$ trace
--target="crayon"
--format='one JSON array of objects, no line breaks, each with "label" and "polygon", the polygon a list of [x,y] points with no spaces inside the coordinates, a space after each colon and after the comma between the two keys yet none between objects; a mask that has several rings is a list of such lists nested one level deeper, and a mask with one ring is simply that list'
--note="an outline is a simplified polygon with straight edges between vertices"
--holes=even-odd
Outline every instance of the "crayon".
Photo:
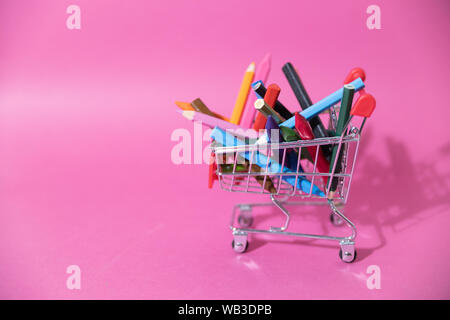
[{"label": "crayon", "polygon": [[[243,113],[241,121],[241,125],[246,128],[251,128],[255,119],[256,111],[253,106],[255,101],[257,97],[262,99],[264,96],[260,97],[254,94],[250,94],[250,96],[244,109],[244,113]],[[256,67],[255,78],[265,83],[267,81],[271,68],[271,56],[268,52],[261,61]]]},{"label": "crayon", "polygon": [[[294,173],[296,172],[284,166],[283,167],[283,171],[281,165],[277,162],[273,161],[257,151],[253,152],[253,160],[250,152],[248,151],[238,152],[241,156],[264,169],[267,167],[267,172],[275,174],[282,172],[285,173]],[[303,192],[309,194],[311,190],[313,195],[324,197],[324,193],[316,186],[304,177],[298,175],[296,176],[283,176],[282,179]],[[227,147],[238,146],[245,146],[244,142],[231,135],[218,127],[215,127],[211,133],[211,138]]]},{"label": "crayon", "polygon": [[241,119],[244,108],[248,98],[248,96],[253,79],[255,71],[255,64],[253,61],[248,67],[244,75],[236,102],[229,122],[236,124],[240,124]]}]

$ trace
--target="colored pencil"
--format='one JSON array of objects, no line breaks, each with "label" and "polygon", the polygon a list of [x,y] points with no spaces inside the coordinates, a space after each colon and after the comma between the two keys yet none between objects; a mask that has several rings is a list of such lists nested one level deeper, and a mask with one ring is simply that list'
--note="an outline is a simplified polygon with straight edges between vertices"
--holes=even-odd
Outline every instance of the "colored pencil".
[{"label": "colored pencil", "polygon": [[233,130],[233,132],[243,134],[247,136],[253,137],[257,137],[257,132],[251,129],[243,128],[240,126],[205,114],[200,112],[192,111],[188,111],[176,110],[184,117],[189,120],[201,122],[204,125],[211,128],[218,127],[222,128],[224,130]]},{"label": "colored pencil", "polygon": [[[336,127],[336,136],[341,136],[346,128],[344,127],[348,121],[355,91],[355,87],[349,84],[344,86],[343,91],[343,96],[339,113],[338,121]],[[335,144],[332,151],[332,155],[329,168],[329,173],[333,173],[333,166],[334,168],[334,173],[340,173],[341,169],[341,158],[343,150],[343,146],[342,145],[338,156],[337,153],[339,145]],[[331,183],[330,192],[330,197],[332,198],[339,182],[339,178],[334,177]]]},{"label": "colored pencil", "polygon": [[229,119],[225,118],[225,117],[214,112],[209,109],[203,101],[199,98],[198,98],[191,102],[192,107],[196,110],[195,111],[201,112],[208,115],[221,119],[225,121],[229,121]]},{"label": "colored pencil", "polygon": [[236,124],[240,124],[241,119],[244,108],[247,101],[252,81],[253,81],[255,70],[255,64],[253,61],[248,67],[244,75],[236,102],[229,122]]},{"label": "colored pencil", "polygon": [[276,111],[272,109],[266,101],[262,99],[257,99],[255,102],[255,109],[262,113],[266,118],[270,115],[277,123],[284,121],[284,117],[283,119]]},{"label": "colored pencil", "polygon": [[[288,119],[294,115],[278,100],[276,100],[275,105],[274,103],[273,109],[279,113],[280,115],[286,119]],[[253,89],[258,96],[263,97],[265,96],[267,90],[262,82],[255,82],[252,86]]]},{"label": "colored pencil", "polygon": [[[249,97],[246,105],[244,111],[241,121],[241,125],[246,128],[251,128],[256,115],[256,111],[253,106],[255,101],[258,97],[254,94],[250,93],[250,97]],[[271,69],[271,54],[269,53],[264,56],[264,57],[256,67],[255,79],[266,83]],[[260,97],[262,98],[265,96],[263,95]]]},{"label": "colored pencil", "polygon": [[[267,117],[270,113],[278,122],[281,122],[281,116],[274,112],[272,108],[275,104],[277,100],[281,90],[277,85],[274,84],[269,86],[269,87],[264,93],[264,99],[257,99],[255,102],[255,110],[261,111],[257,115],[252,129],[258,130],[256,131],[263,129],[265,126]],[[258,83],[255,87],[257,91],[262,84],[263,83]],[[265,102],[266,106],[262,103]]]}]

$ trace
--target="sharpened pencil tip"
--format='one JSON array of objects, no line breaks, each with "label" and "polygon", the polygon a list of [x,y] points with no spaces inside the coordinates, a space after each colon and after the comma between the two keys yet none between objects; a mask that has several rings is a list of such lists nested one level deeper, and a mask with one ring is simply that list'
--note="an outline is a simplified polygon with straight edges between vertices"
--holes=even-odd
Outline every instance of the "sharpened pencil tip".
[{"label": "sharpened pencil tip", "polygon": [[253,61],[248,67],[246,71],[247,72],[254,72],[256,67],[255,68],[255,64]]}]

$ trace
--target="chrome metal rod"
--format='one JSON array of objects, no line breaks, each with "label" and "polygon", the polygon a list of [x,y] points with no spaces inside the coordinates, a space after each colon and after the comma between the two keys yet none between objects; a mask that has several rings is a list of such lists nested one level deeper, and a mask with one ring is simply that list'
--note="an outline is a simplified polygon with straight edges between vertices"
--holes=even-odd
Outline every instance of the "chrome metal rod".
[{"label": "chrome metal rod", "polygon": [[271,230],[282,231],[286,230],[289,224],[290,219],[290,215],[288,211],[285,209],[281,203],[281,202],[276,199],[275,199],[274,195],[271,195],[271,199],[275,206],[276,206],[285,214],[286,218],[286,219],[285,223],[283,227],[271,227]]}]

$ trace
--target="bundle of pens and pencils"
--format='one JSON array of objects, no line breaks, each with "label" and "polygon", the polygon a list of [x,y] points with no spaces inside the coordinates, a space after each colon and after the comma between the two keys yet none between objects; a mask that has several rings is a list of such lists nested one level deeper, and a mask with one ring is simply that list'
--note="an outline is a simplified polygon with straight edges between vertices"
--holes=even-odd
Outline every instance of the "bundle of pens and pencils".
[{"label": "bundle of pens and pencils", "polygon": [[[286,173],[282,180],[300,191],[322,197],[328,196],[332,198],[339,182],[337,175],[341,172],[343,163],[342,157],[343,153],[342,142],[326,143],[321,139],[333,137],[344,137],[349,131],[348,127],[351,119],[355,116],[364,117],[360,130],[361,131],[365,121],[372,113],[375,107],[375,99],[364,90],[365,72],[360,68],[353,68],[345,80],[344,86],[323,99],[313,104],[303,84],[295,67],[289,62],[283,65],[282,70],[302,110],[297,113],[298,107],[286,107],[279,99],[281,89],[275,82],[266,86],[271,67],[271,57],[268,53],[259,64],[251,63],[246,69],[231,117],[227,118],[213,111],[199,98],[191,102],[176,102],[182,115],[189,120],[198,121],[212,129],[211,137],[216,146],[230,147],[245,146],[262,146],[298,141],[319,141],[317,145],[312,144],[297,150],[290,148],[273,149],[269,154],[257,151],[239,153],[239,162],[234,157],[234,163],[226,164],[216,159],[210,165],[208,185],[210,189],[217,178],[216,171],[218,162],[221,172],[248,172],[268,193],[277,194],[280,190],[268,174]],[[314,174],[321,174],[323,187],[318,187],[304,175],[297,174],[304,173],[300,159],[310,161],[314,167]],[[334,121],[334,125],[326,129],[320,116],[326,110],[330,121]],[[238,185],[243,178],[237,176],[233,180]],[[353,96],[358,91],[359,98],[353,104]],[[334,111],[340,102],[338,118]]]},{"label": "bundle of pens and pencils", "polygon": [[[373,96],[365,92],[365,72],[359,68],[352,69],[339,89],[316,103],[312,102],[294,66],[289,62],[283,65],[282,70],[300,106],[298,107],[287,106],[280,101],[280,87],[274,83],[266,85],[271,66],[271,56],[267,54],[257,67],[253,62],[246,70],[232,114],[229,119],[210,110],[199,98],[190,103],[176,102],[183,116],[211,128],[212,149],[208,185],[212,188],[214,180],[218,179],[222,189],[227,191],[264,194],[270,195],[271,203],[256,203],[238,204],[234,206],[230,226],[233,235],[232,248],[239,253],[245,252],[249,246],[248,237],[249,233],[291,236],[316,239],[339,241],[340,247],[339,255],[342,261],[349,263],[356,259],[355,238],[357,233],[355,225],[343,214],[342,209],[348,197],[361,134],[366,119],[371,116],[376,104]],[[346,224],[352,231],[351,236],[335,236],[287,231],[290,219],[290,213],[286,205],[302,205],[327,204],[330,209],[330,221],[335,225]],[[266,229],[252,225],[253,219],[252,208],[273,205],[283,213],[285,221],[283,226]],[[304,199],[314,198],[314,201],[288,202],[291,197]],[[351,122],[355,116],[360,117],[360,127],[356,127]],[[323,123],[328,116],[327,128]],[[359,96],[353,102],[355,93]],[[281,201],[277,196],[284,196]]]}]

